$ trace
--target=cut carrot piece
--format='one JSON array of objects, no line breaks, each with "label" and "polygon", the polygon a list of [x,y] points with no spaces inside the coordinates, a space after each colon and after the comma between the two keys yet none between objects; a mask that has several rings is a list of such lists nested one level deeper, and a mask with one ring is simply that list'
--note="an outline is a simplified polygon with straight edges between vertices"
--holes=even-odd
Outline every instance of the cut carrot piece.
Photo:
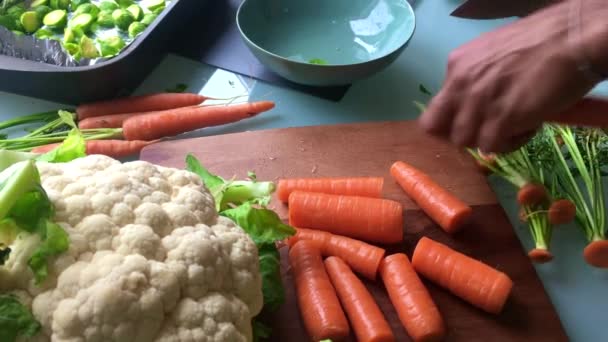
[{"label": "cut carrot piece", "polygon": [[318,178],[301,178],[279,179],[277,186],[277,196],[279,200],[286,203],[291,193],[296,190],[311,192],[317,192],[330,194],[368,197],[377,198],[381,198],[384,181],[384,178],[380,177],[322,177]]},{"label": "cut carrot piece", "polygon": [[379,266],[385,254],[385,249],[367,243],[362,241],[339,235],[331,234],[331,233],[319,230],[296,228],[296,234],[289,238],[288,243],[291,246],[300,240],[311,240],[319,242],[321,250],[322,256],[335,256],[345,260],[354,271],[371,280],[376,279]]},{"label": "cut carrot piece", "polygon": [[426,237],[422,237],[416,247],[412,259],[412,264],[417,272],[424,277],[448,290],[457,296],[475,306],[490,313],[497,314],[501,312],[512,290],[513,282],[506,274],[449,247]]},{"label": "cut carrot piece", "polygon": [[201,106],[184,108],[172,109],[141,115],[131,117],[125,120],[122,127],[125,139],[130,140],[152,140],[174,136],[203,128],[227,124],[250,118],[259,114],[273,109],[275,105],[273,101],[260,101],[256,102],[227,105]]},{"label": "cut carrot piece", "polygon": [[317,229],[369,242],[386,243],[400,243],[403,238],[403,209],[400,203],[387,199],[317,193],[298,191],[293,191],[289,197],[289,221],[291,226]]},{"label": "cut carrot piece", "polygon": [[402,161],[397,161],[390,167],[390,173],[409,197],[432,219],[448,233],[453,233],[461,229],[468,221],[472,214],[472,208],[447,190],[435,182],[431,177],[420,170]]},{"label": "cut carrot piece", "polygon": [[326,271],[317,242],[304,240],[298,242],[290,248],[289,259],[293,275],[298,305],[302,320],[310,337],[314,341],[320,341],[325,339],[338,340],[346,338],[350,333],[350,327],[347,319],[335,290]]},{"label": "cut carrot piece", "polygon": [[528,183],[519,189],[517,193],[517,202],[521,205],[534,206],[539,204],[548,199],[548,195],[546,190],[544,186],[539,184],[532,183]]},{"label": "cut carrot piece", "polygon": [[385,257],[380,267],[380,274],[390,299],[398,315],[401,322],[410,336],[415,341],[439,341],[445,336],[446,330],[444,321],[439,311],[431,296],[412,266],[409,259],[405,254],[399,253]]},{"label": "cut carrot piece", "polygon": [[585,248],[583,253],[585,261],[590,265],[600,268],[608,268],[608,240],[597,240],[589,243]]},{"label": "cut carrot piece", "polygon": [[531,260],[536,263],[545,263],[550,261],[554,258],[553,257],[552,253],[546,249],[535,248],[530,251],[529,251],[528,255]]},{"label": "cut carrot piece", "polygon": [[124,113],[143,112],[172,109],[197,105],[209,98],[198,94],[190,93],[155,93],[157,94],[140,95],[95,102],[81,105],[77,107],[76,112],[79,120],[83,120],[87,118],[103,115],[107,115]]},{"label": "cut carrot piece", "polygon": [[357,338],[358,342],[390,342],[395,341],[394,335],[388,323],[373,297],[361,281],[341,258],[331,256],[326,259],[324,263],[328,274]]}]

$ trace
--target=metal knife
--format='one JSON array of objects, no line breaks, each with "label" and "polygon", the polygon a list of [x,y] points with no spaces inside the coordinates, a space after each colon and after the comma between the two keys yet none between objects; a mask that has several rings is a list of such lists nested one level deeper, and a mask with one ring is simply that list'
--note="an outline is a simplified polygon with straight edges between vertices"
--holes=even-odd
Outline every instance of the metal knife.
[{"label": "metal knife", "polygon": [[540,9],[561,0],[468,0],[451,13],[451,16],[468,19],[487,20],[514,17],[521,17],[526,16]]}]

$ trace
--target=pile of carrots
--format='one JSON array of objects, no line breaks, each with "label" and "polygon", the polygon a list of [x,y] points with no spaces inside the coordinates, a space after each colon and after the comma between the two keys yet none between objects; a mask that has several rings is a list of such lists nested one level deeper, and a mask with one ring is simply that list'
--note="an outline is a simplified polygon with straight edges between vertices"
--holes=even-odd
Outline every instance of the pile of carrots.
[{"label": "pile of carrots", "polygon": [[[382,197],[383,177],[318,177],[279,179],[277,186],[277,198],[288,206],[289,224],[296,228],[297,233],[285,242],[289,247],[289,261],[293,274],[298,306],[305,328],[313,341],[331,340],[335,342],[348,338],[353,330],[358,341],[365,342],[395,341],[394,333],[375,300],[360,278],[372,281],[381,281],[400,320],[409,336],[415,341],[439,341],[447,335],[446,323],[439,309],[420,278],[425,278],[474,306],[491,314],[497,314],[501,312],[512,290],[513,282],[506,274],[434,240],[424,236],[418,241],[411,259],[404,253],[388,254],[381,244],[397,244],[403,241],[403,209],[401,203]],[[447,233],[451,234],[462,229],[471,218],[472,208],[433,180],[429,175],[402,161],[397,161],[390,167],[390,174],[410,198]]]},{"label": "pile of carrots", "polygon": [[[138,153],[146,146],[161,139],[208,127],[232,123],[253,117],[274,108],[276,103],[269,101],[261,101],[233,104],[207,105],[203,102],[214,98],[192,93],[156,93],[145,95],[133,96],[79,105],[76,109],[77,125],[80,130],[107,129],[113,129],[115,134],[119,139],[88,140],[86,148],[87,154],[103,154],[118,158]],[[50,151],[60,143],[54,143],[33,148],[32,152],[44,153]]]}]

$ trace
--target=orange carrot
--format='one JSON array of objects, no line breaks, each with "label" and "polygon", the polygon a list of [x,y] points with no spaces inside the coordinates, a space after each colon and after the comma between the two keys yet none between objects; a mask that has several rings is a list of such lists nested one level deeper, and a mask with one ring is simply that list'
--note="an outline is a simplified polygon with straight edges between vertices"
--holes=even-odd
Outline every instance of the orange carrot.
[{"label": "orange carrot", "polygon": [[172,136],[207,127],[221,125],[235,122],[252,117],[261,113],[273,109],[275,105],[273,101],[260,101],[256,102],[228,105],[203,106],[163,111],[149,114],[134,116],[125,120],[123,124],[123,135],[128,140],[152,140]]},{"label": "orange carrot", "polygon": [[472,215],[472,208],[446,189],[435,182],[429,175],[414,167],[402,161],[398,161],[393,163],[390,169],[391,174],[408,196],[412,198],[417,205],[432,219],[444,229],[447,233],[453,233],[461,229],[469,220]]},{"label": "orange carrot", "polygon": [[387,321],[375,300],[360,279],[354,274],[345,261],[338,257],[330,256],[325,261],[325,267],[331,281],[357,338],[358,342],[390,342],[395,341],[394,335]]},{"label": "orange carrot", "polygon": [[[139,153],[143,148],[157,141],[142,141],[134,140],[136,141],[113,140],[90,140],[86,142],[85,154],[90,155],[97,154],[109,156],[115,158],[125,157]],[[32,153],[45,153],[54,149],[60,145],[60,143],[56,143],[52,144],[44,145],[32,149]]]},{"label": "orange carrot", "polygon": [[314,341],[320,341],[325,339],[338,340],[346,338],[350,333],[350,327],[338,297],[325,268],[318,245],[313,241],[301,240],[289,249],[289,260],[293,274],[298,306],[302,320],[310,337]]},{"label": "orange carrot", "polygon": [[550,261],[554,258],[553,257],[552,253],[546,249],[535,248],[530,251],[529,251],[528,255],[531,260],[536,263],[545,263]]},{"label": "orange carrot", "polygon": [[156,93],[153,94],[133,96],[95,102],[86,104],[79,105],[76,109],[78,120],[83,120],[90,117],[115,114],[126,113],[155,111],[172,109],[197,105],[209,98],[198,94],[190,93]]},{"label": "orange carrot", "polygon": [[600,268],[608,268],[608,240],[596,240],[589,243],[585,248],[583,254],[585,261],[590,265]]},{"label": "orange carrot", "polygon": [[[136,116],[161,113],[165,111],[151,111],[147,112],[141,112],[125,113],[105,115],[90,117],[82,120],[78,122],[79,129],[88,129],[111,128],[122,128],[124,121],[132,117]],[[181,111],[179,112],[188,111],[201,107],[207,107],[202,105],[200,106],[192,106],[182,107],[174,109],[176,111]]]},{"label": "orange carrot", "polygon": [[576,213],[576,208],[575,204],[571,201],[567,199],[561,199],[553,202],[550,206],[548,212],[548,216],[549,222],[553,225],[567,224],[574,220]]},{"label": "orange carrot", "polygon": [[513,282],[507,275],[479,261],[452,249],[447,246],[426,237],[422,237],[415,248],[412,260],[413,267],[420,275],[445,288],[457,296],[475,306],[490,313],[497,314],[501,312],[512,290]]},{"label": "orange carrot", "polygon": [[410,336],[415,341],[439,341],[446,335],[446,329],[444,321],[440,312],[422,281],[417,274],[412,266],[408,257],[402,253],[398,253],[386,257],[382,262],[380,268],[380,274],[390,299],[396,311],[401,322]]},{"label": "orange carrot", "polygon": [[369,242],[384,243],[400,243],[403,238],[403,209],[400,203],[387,199],[317,193],[299,191],[295,191],[290,194],[288,202],[289,210],[289,221],[291,226],[317,229],[344,236]]},{"label": "orange carrot", "polygon": [[335,256],[345,260],[354,271],[371,280],[376,279],[379,266],[385,254],[385,249],[369,244],[362,241],[339,235],[331,234],[331,233],[319,230],[296,228],[296,234],[292,236],[288,239],[288,245],[293,246],[297,241],[304,240],[311,240],[319,242],[322,256]]},{"label": "orange carrot", "polygon": [[524,205],[533,206],[539,204],[548,199],[548,195],[546,190],[544,186],[539,184],[533,183],[528,183],[519,189],[517,193],[517,201],[520,205]]},{"label": "orange carrot", "polygon": [[318,192],[330,194],[347,195],[378,198],[381,198],[384,178],[380,177],[320,177],[318,178],[301,178],[279,179],[277,186],[277,195],[279,200],[286,203],[291,192],[298,190],[310,192]]}]

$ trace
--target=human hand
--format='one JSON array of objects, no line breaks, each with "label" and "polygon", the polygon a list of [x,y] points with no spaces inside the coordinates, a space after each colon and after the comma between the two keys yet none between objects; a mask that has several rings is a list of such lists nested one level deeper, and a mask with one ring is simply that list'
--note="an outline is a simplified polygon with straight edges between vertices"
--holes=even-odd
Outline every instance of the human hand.
[{"label": "human hand", "polygon": [[588,60],[593,63],[603,59],[607,64],[608,31],[605,19],[608,12],[608,2],[601,0],[565,0],[492,32],[487,33],[455,50],[449,56],[447,74],[443,87],[431,101],[420,119],[421,126],[430,133],[450,140],[458,146],[478,147],[487,152],[508,152],[524,144],[533,135],[543,122],[560,113],[570,109],[602,79],[591,77],[580,69],[581,63]]}]

